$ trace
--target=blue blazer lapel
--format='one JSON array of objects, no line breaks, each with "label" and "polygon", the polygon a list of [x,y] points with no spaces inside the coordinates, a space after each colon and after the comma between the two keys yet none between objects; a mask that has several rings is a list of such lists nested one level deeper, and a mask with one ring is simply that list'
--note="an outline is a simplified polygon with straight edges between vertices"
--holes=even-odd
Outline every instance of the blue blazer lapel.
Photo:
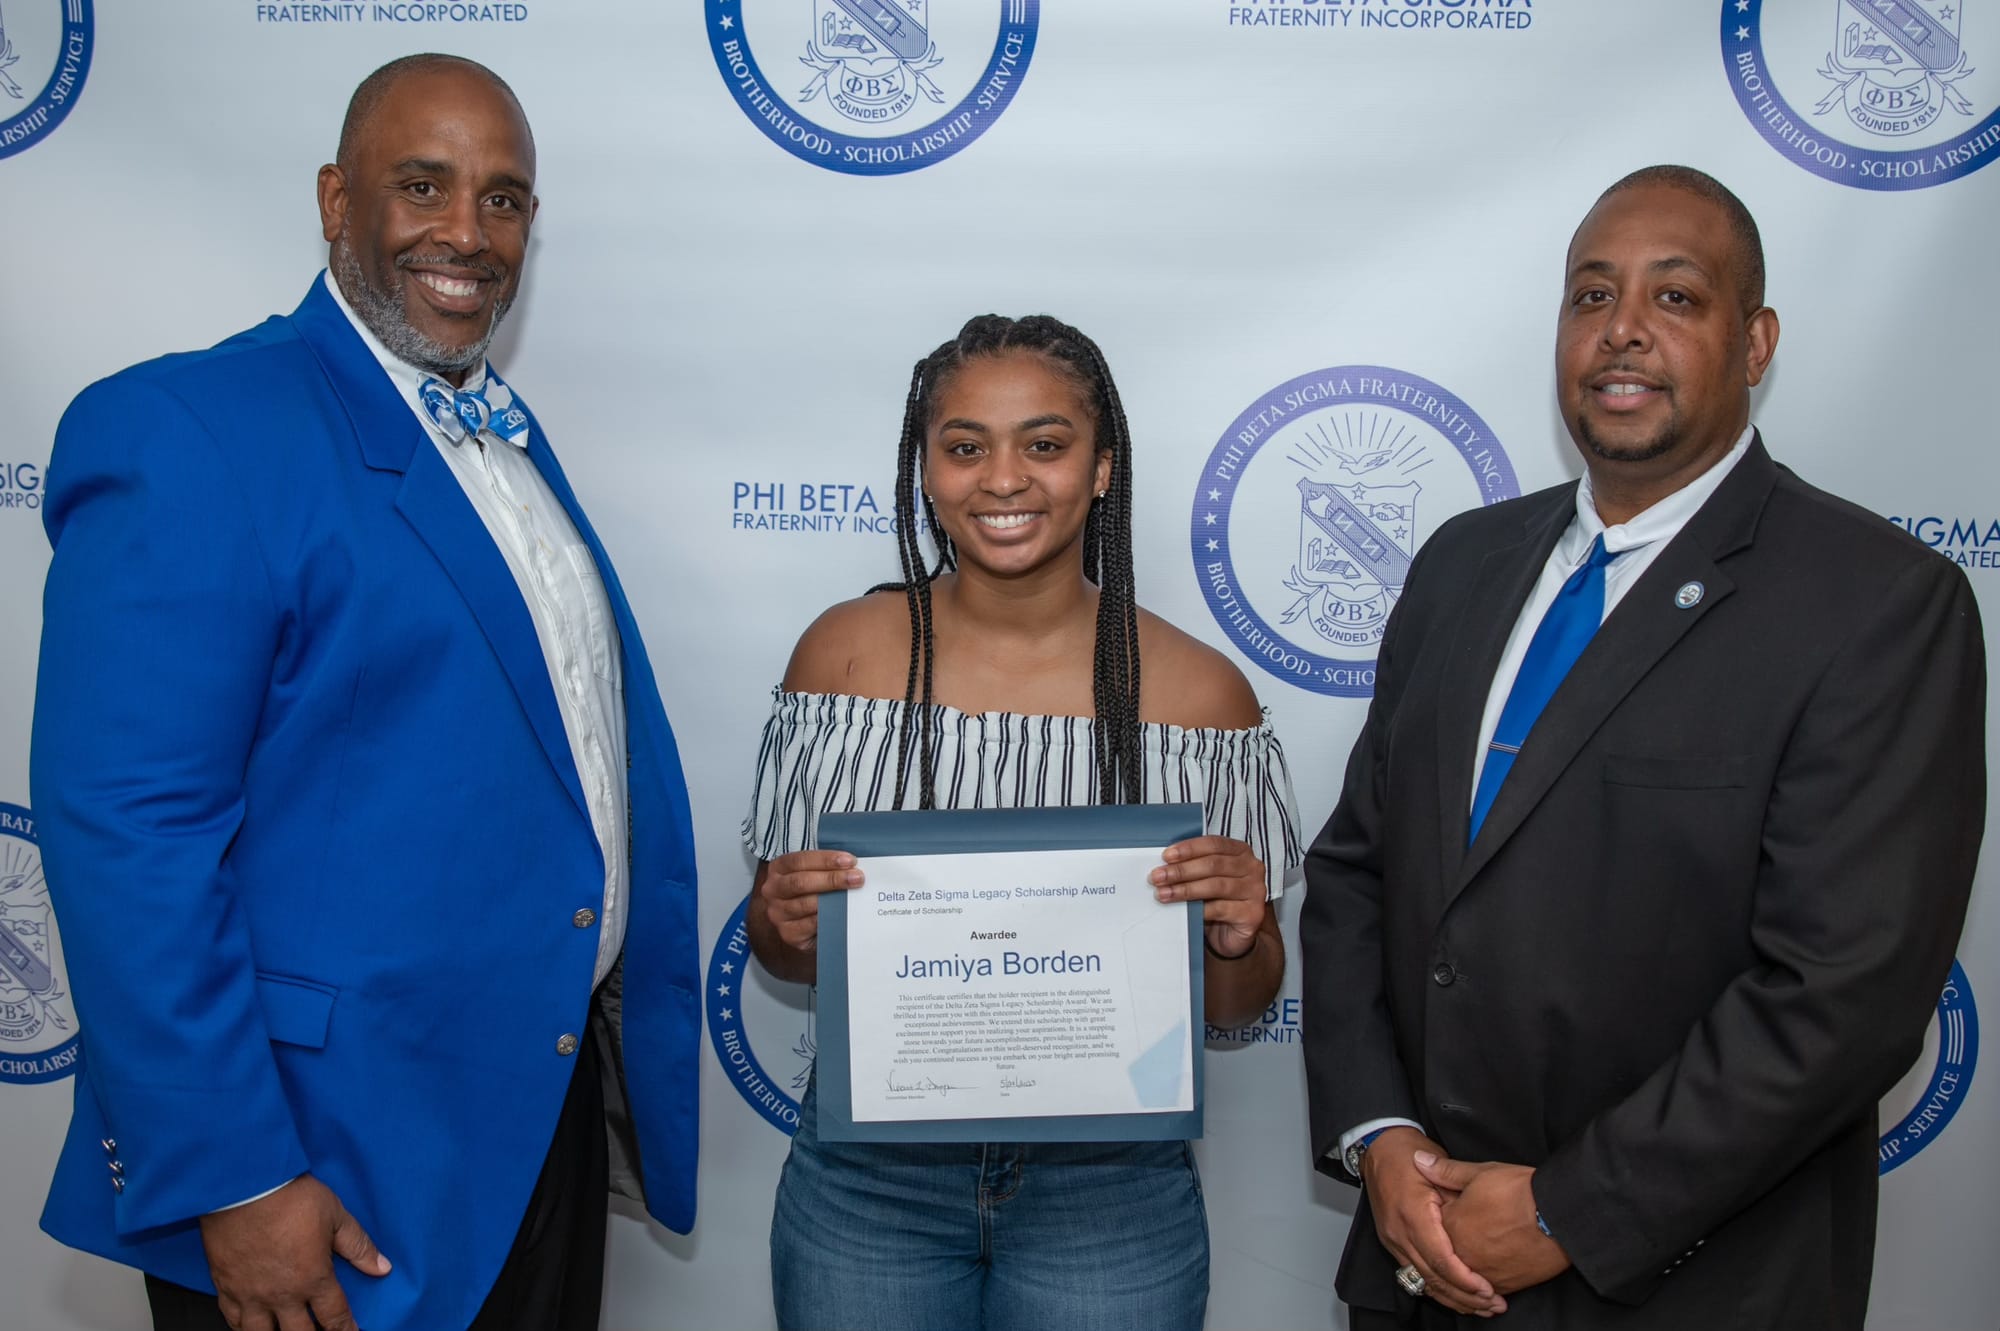
[{"label": "blue blazer lapel", "polygon": [[405,475],[395,506],[448,573],[488,641],[558,776],[587,821],[588,807],[533,621],[514,576],[458,481],[411,410],[320,281],[316,281],[291,320],[322,367],[345,408],[364,462],[372,469]]}]

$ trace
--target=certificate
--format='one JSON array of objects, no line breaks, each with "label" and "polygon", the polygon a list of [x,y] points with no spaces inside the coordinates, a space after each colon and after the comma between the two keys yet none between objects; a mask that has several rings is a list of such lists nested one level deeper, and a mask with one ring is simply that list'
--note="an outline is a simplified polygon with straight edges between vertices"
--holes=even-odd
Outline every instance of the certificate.
[{"label": "certificate", "polygon": [[1017,810],[831,814],[820,819],[820,846],[855,853],[866,880],[862,887],[820,898],[818,1130],[825,1140],[932,1141],[1181,1139],[1201,1135],[1201,904],[1161,905],[1147,879],[1166,845],[1201,833],[1200,807],[1192,804]]}]

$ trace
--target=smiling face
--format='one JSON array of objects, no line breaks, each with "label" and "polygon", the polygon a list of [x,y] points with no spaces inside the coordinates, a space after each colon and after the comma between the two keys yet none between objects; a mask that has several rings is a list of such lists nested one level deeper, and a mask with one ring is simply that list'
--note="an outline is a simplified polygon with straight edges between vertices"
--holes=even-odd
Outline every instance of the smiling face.
[{"label": "smiling face", "polygon": [[1644,184],[1606,196],[1587,216],[1570,245],[1564,305],[1557,328],[1556,379],[1560,410],[1599,490],[1637,492],[1648,504],[1684,485],[1723,457],[1748,424],[1750,388],[1760,382],[1775,350],[1778,320],[1769,308],[1746,310],[1727,220],[1718,206],[1682,189]]},{"label": "smiling face", "polygon": [[534,145],[523,115],[511,96],[475,70],[449,67],[405,74],[387,90],[358,135],[348,160],[321,168],[319,202],[331,269],[343,295],[368,327],[398,359],[457,383],[479,362],[516,292],[533,214]]},{"label": "smiling face", "polygon": [[940,385],[932,400],[924,460],[924,483],[942,526],[956,548],[961,566],[972,566],[1000,576],[1018,576],[1041,569],[1063,556],[1081,559],[1081,537],[1094,497],[1111,483],[1111,454],[1096,447],[1096,416],[1080,384],[1045,357],[1030,351],[968,358]]}]

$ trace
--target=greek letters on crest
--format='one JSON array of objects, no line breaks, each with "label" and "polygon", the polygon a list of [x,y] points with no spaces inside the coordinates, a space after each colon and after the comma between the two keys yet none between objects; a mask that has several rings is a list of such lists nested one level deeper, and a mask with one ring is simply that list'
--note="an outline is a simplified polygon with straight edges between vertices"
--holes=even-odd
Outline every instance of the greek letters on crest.
[{"label": "greek letters on crest", "polygon": [[1814,114],[1823,116],[1841,104],[1855,125],[1874,134],[1893,136],[1915,134],[1931,126],[1947,109],[1971,117],[1975,108],[1955,84],[1975,72],[1960,44],[1963,0],[1835,0],[1835,42],[1818,73],[1836,85],[1815,105]]},{"label": "greek letters on crest", "polygon": [[928,73],[942,62],[928,31],[928,0],[814,0],[814,23],[805,54],[799,60],[816,74],[799,94],[802,105],[824,94],[831,105],[850,120],[871,126],[899,119],[922,99],[941,105],[947,98]]}]

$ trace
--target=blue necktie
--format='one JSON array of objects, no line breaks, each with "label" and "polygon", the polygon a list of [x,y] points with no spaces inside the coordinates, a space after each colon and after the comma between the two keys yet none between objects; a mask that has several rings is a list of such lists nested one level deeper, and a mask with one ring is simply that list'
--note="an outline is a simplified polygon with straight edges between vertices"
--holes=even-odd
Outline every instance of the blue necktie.
[{"label": "blue necktie", "polygon": [[529,420],[507,385],[489,371],[485,388],[481,390],[458,390],[434,377],[426,377],[420,386],[420,400],[431,418],[454,444],[476,436],[483,430],[490,431],[507,442],[524,446]]},{"label": "blue necktie", "polygon": [[1476,837],[1531,728],[1600,625],[1604,614],[1605,568],[1617,555],[1605,550],[1601,533],[1594,541],[1583,564],[1565,581],[1535,632],[1506,701],[1486,755],[1470,815],[1468,846]]}]

